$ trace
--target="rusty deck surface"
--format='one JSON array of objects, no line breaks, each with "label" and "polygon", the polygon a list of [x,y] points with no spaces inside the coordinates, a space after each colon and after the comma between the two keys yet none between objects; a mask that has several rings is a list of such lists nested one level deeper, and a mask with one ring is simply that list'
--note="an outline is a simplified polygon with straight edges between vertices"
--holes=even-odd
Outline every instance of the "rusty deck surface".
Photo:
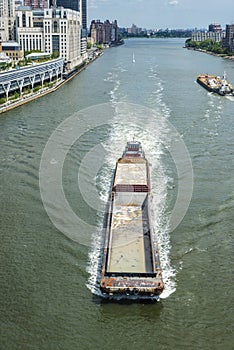
[{"label": "rusty deck surface", "polygon": [[115,176],[114,186],[118,184],[118,185],[125,184],[131,185],[136,184],[147,185],[147,173],[146,160],[141,158],[139,159],[121,159],[118,163]]},{"label": "rusty deck surface", "polygon": [[116,193],[113,202],[111,226],[109,246],[109,250],[107,268],[107,272],[112,273],[116,272],[121,273],[121,272],[128,273],[149,273],[153,272],[151,247],[149,235],[149,226],[147,212],[147,204],[145,204],[148,194],[146,193]]}]

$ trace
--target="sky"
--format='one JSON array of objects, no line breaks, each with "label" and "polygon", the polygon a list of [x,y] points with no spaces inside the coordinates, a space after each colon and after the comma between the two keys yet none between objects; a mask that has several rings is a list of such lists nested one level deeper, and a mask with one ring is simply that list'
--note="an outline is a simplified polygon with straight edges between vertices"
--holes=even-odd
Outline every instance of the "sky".
[{"label": "sky", "polygon": [[225,29],[226,24],[234,24],[234,0],[155,0],[87,0],[88,20],[88,25],[94,19],[99,19],[102,21],[108,19],[112,21],[116,19],[119,27],[131,27],[133,23],[139,27],[150,29],[163,29],[170,28],[168,29],[207,28],[210,23],[218,23]]}]

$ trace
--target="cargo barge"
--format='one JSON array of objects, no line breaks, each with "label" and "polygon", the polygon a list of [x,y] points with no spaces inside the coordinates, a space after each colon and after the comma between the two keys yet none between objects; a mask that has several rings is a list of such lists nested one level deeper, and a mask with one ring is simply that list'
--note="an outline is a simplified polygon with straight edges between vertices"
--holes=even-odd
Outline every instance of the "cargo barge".
[{"label": "cargo barge", "polygon": [[224,71],[224,74],[222,78],[219,77],[214,75],[208,74],[202,74],[197,76],[197,82],[207,90],[210,92],[213,92],[218,94],[222,96],[228,95],[229,96],[234,96],[233,86],[229,83],[228,82],[226,77],[226,73]]},{"label": "cargo barge", "polygon": [[137,295],[147,297],[159,297],[164,288],[158,248],[151,222],[150,213],[151,198],[149,164],[145,156],[140,142],[137,141],[127,142],[125,150],[121,158],[117,160],[109,201],[106,222],[104,229],[105,238],[102,264],[101,271],[100,288],[102,293],[110,297],[115,295],[120,296]]}]

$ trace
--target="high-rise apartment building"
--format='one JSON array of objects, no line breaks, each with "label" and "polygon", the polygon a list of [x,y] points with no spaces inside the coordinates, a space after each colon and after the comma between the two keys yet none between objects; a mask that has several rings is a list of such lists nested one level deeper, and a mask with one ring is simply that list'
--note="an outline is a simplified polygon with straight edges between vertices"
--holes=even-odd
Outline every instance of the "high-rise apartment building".
[{"label": "high-rise apartment building", "polygon": [[108,19],[103,23],[99,20],[93,20],[91,23],[90,29],[91,37],[94,43],[106,44],[110,44],[118,41],[118,29],[117,22],[116,20],[111,23]]},{"label": "high-rise apartment building", "polygon": [[15,36],[14,32],[15,14],[15,5],[14,0],[0,0],[0,41],[3,41],[14,40]]},{"label": "high-rise apartment building", "polygon": [[223,38],[224,34],[223,32],[207,31],[195,31],[197,32],[192,32],[192,35],[191,40],[194,41],[204,41],[208,39],[209,39],[216,42],[221,42]]},{"label": "high-rise apartment building", "polygon": [[33,10],[27,7],[17,10],[17,34],[19,43],[24,51],[40,50],[50,54],[57,52],[66,62],[69,62],[71,68],[72,68],[78,65],[82,62],[80,45],[81,41],[81,34],[80,17],[79,12],[70,9],[58,8],[37,9]]},{"label": "high-rise apartment building", "polygon": [[222,33],[222,30],[221,25],[217,23],[212,23],[214,24],[210,24],[208,30],[210,32],[217,32]]},{"label": "high-rise apartment building", "polygon": [[232,25],[226,25],[226,32],[225,39],[223,41],[223,47],[227,48],[230,51],[234,51],[234,24],[230,24]]},{"label": "high-rise apartment building", "polygon": [[[56,5],[59,6],[77,11],[79,10],[82,29],[81,30],[81,44],[80,42],[81,48],[81,53],[83,57],[85,57],[87,53],[87,0],[56,0]],[[53,1],[54,0],[50,0],[51,5]]]}]

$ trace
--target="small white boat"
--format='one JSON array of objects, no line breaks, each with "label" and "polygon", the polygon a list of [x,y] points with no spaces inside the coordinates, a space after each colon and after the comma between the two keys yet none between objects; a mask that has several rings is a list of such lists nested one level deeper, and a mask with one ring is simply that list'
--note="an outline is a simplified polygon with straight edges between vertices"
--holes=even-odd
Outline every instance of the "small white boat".
[{"label": "small white boat", "polygon": [[135,57],[133,52],[132,61],[134,64],[135,62]]}]

